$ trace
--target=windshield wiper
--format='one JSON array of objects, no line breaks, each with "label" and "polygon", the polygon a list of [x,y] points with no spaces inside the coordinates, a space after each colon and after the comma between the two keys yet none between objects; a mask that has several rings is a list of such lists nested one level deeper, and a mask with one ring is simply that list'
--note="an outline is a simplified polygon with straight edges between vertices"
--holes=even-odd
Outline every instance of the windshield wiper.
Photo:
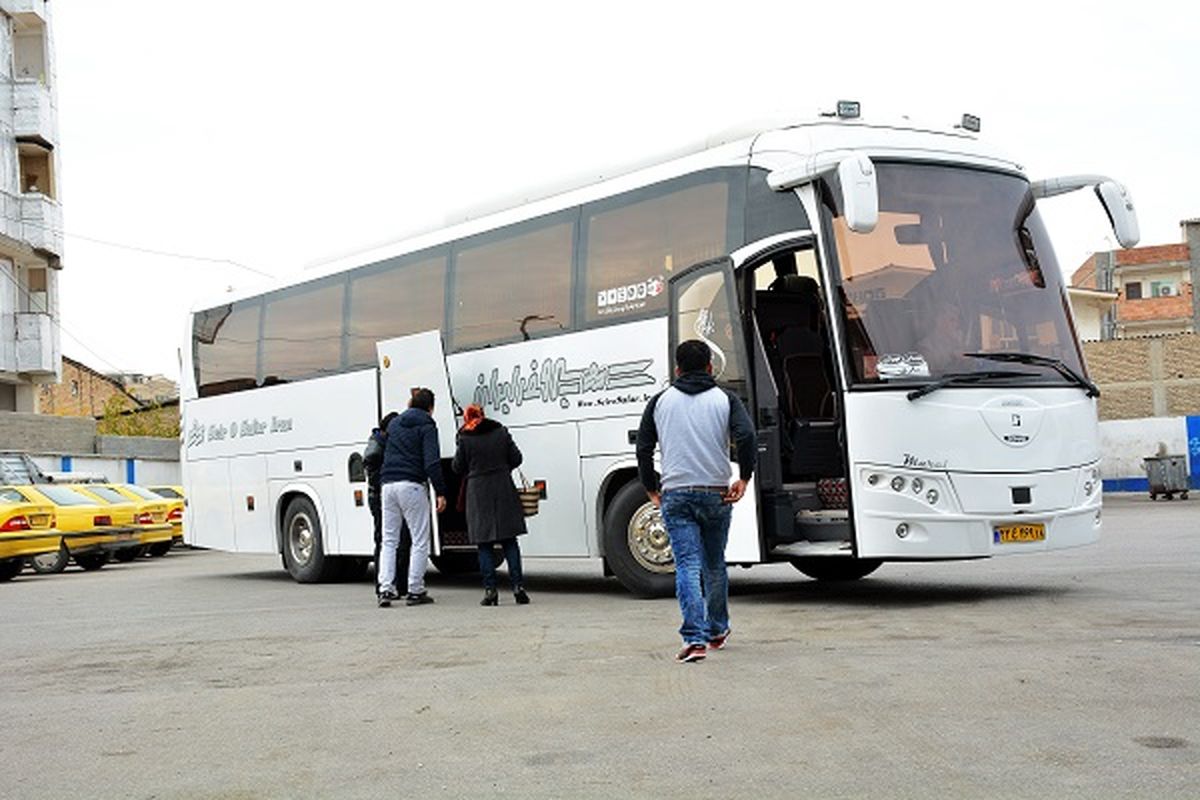
[{"label": "windshield wiper", "polygon": [[996,352],[979,352],[965,353],[966,356],[1005,362],[1012,362],[1050,367],[1073,383],[1085,390],[1087,397],[1100,397],[1100,389],[1092,382],[1072,369],[1059,359],[1023,352],[998,351]]},{"label": "windshield wiper", "polygon": [[1006,370],[993,370],[991,371],[947,374],[935,381],[922,386],[907,393],[907,399],[912,401],[936,391],[947,386],[959,384],[969,384],[991,379],[1002,379],[1022,377],[1038,377],[1035,373]]}]

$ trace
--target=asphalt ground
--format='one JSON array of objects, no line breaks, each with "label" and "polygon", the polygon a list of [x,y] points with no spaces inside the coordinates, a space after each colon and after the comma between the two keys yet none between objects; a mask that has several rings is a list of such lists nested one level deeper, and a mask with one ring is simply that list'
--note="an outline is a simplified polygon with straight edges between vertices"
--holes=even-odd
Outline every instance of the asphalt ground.
[{"label": "asphalt ground", "polygon": [[278,558],[177,549],[165,557],[46,577],[27,572],[0,588],[0,798],[537,797],[1200,798],[1200,501],[1154,502],[1143,496],[1107,499],[1105,538],[1096,546],[1054,554],[941,564],[887,565],[853,585],[819,585],[783,564],[731,571],[733,632],[728,648],[695,665],[676,664],[678,613],[674,600],[636,601],[591,563],[527,559],[531,606],[517,607],[505,591],[497,608],[481,608],[475,579],[428,575],[434,606],[377,609],[370,583],[297,585],[280,569]]}]

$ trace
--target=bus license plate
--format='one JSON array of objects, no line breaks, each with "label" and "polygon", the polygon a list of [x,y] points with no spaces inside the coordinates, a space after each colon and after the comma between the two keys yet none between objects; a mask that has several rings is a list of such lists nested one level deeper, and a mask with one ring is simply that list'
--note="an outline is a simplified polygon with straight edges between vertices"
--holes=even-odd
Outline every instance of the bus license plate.
[{"label": "bus license plate", "polygon": [[1046,539],[1045,525],[1040,523],[1018,524],[996,525],[993,530],[995,544],[1040,542]]}]

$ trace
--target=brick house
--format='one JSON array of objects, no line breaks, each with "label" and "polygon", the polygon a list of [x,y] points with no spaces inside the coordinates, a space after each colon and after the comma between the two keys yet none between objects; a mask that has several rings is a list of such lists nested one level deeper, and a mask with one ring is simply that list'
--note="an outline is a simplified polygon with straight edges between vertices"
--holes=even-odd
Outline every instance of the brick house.
[{"label": "brick house", "polygon": [[100,417],[105,413],[105,407],[111,398],[118,397],[121,411],[136,409],[143,405],[138,399],[128,393],[120,381],[100,373],[81,363],[64,355],[62,359],[62,381],[56,384],[47,384],[39,387],[38,407],[39,413],[50,415]]},{"label": "brick house", "polygon": [[1200,218],[1181,221],[1183,243],[1160,245],[1097,253],[1087,260],[1071,276],[1069,294],[1080,324],[1082,338],[1088,339],[1085,320],[1095,312],[1087,307],[1087,303],[1105,302],[1104,295],[1112,298],[1112,303],[1099,318],[1099,339],[1126,338],[1200,331],[1200,308],[1194,290],[1200,271]]}]

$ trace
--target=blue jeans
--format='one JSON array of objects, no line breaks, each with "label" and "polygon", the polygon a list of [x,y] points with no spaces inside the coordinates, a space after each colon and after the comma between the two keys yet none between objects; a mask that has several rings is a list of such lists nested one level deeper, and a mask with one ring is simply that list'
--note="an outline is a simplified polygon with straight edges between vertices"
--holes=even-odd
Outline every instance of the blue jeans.
[{"label": "blue jeans", "polygon": [[510,582],[514,591],[521,587],[523,583],[523,577],[520,550],[516,537],[512,537],[495,543],[481,544],[477,546],[479,563],[485,589],[496,589],[497,577],[496,567],[493,555],[493,544],[498,544],[502,547],[508,568]]},{"label": "blue jeans", "polygon": [[676,575],[676,591],[683,619],[680,634],[686,644],[704,644],[729,629],[728,608],[728,578],[724,555],[733,506],[722,501],[721,495],[714,491],[669,490],[662,493],[661,510],[674,556]]}]

